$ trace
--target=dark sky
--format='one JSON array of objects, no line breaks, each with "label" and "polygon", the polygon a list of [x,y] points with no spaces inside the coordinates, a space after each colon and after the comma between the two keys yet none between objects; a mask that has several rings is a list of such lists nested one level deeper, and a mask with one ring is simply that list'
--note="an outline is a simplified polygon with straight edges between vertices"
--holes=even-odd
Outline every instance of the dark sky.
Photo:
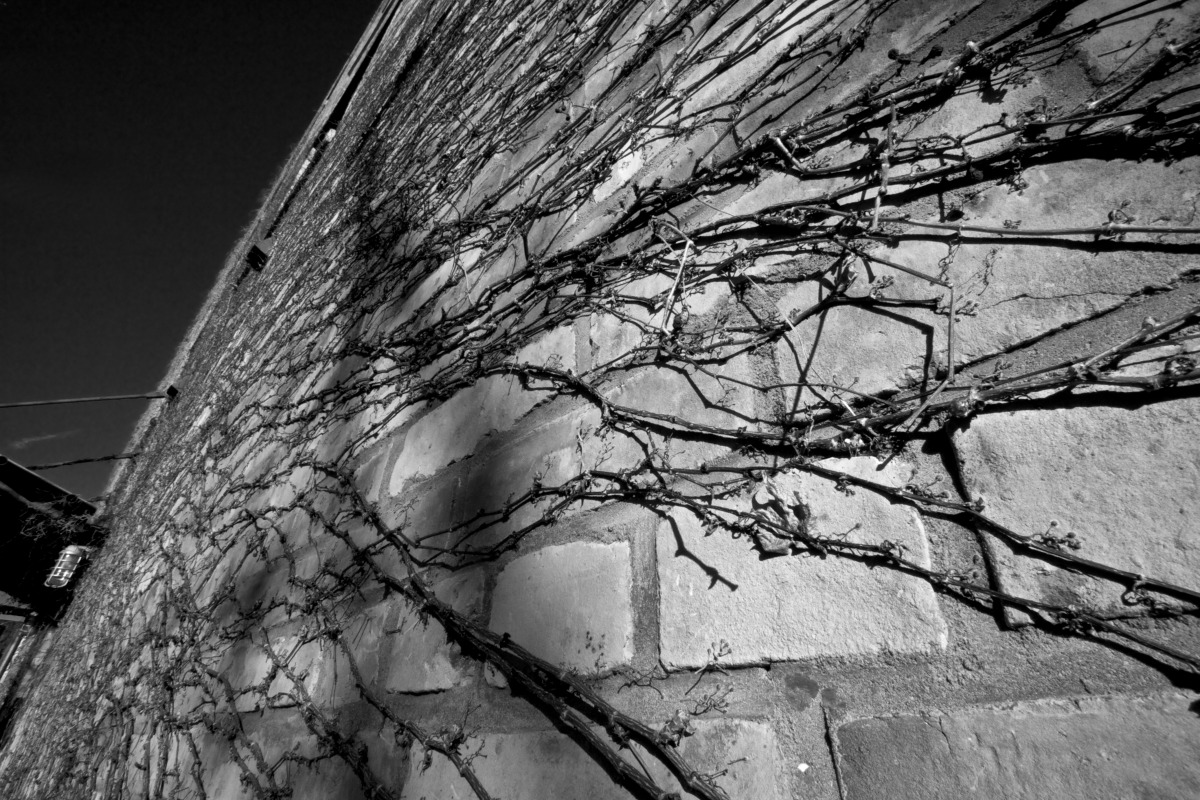
[{"label": "dark sky", "polygon": [[[380,0],[85,0],[0,0],[0,402],[151,392],[157,389],[172,355],[267,185],[306,127],[367,24]],[[0,411],[0,452],[27,466],[120,453],[147,400]],[[41,474],[88,499],[102,493],[112,462],[56,469]]]}]

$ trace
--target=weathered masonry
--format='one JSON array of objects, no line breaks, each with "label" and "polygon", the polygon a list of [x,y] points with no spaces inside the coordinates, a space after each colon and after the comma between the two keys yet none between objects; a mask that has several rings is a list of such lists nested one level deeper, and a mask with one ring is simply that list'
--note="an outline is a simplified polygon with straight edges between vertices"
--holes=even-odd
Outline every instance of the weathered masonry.
[{"label": "weathered masonry", "polygon": [[664,798],[1200,798],[1200,528],[1200,216],[1200,1],[515,1],[388,1],[217,285],[167,376],[183,393],[143,421],[103,513],[111,538],[85,579],[1,759],[0,795],[10,798]]}]

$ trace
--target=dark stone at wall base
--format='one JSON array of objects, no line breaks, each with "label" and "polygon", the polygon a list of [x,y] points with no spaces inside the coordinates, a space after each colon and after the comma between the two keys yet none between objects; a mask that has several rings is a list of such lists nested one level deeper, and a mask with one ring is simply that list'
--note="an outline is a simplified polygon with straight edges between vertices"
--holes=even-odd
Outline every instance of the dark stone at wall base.
[{"label": "dark stone at wall base", "polygon": [[836,734],[840,771],[846,800],[958,800],[962,798],[1021,800],[1040,798],[1092,800],[1183,800],[1200,796],[1200,716],[1188,709],[1190,697],[1177,696],[1155,699],[1091,699],[1025,704],[1010,708],[969,710],[946,715],[902,716],[856,720],[841,725]]}]

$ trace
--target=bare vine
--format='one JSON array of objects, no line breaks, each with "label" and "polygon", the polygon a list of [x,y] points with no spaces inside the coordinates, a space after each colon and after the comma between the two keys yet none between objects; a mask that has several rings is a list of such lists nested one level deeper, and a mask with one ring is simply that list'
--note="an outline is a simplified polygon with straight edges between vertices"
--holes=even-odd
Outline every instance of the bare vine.
[{"label": "bare vine", "polygon": [[[1184,21],[1157,25],[1085,92],[1015,107],[1000,101],[1051,75],[1106,29],[1196,4],[1146,1],[1079,23],[1074,0],[1040,1],[1015,21],[989,17],[983,3],[948,10],[942,32],[882,55],[907,6],[893,0],[782,3],[688,2],[654,13],[633,2],[444,3],[382,55],[321,164],[280,226],[269,267],[228,292],[193,356],[180,416],[161,419],[109,509],[115,534],[67,620],[47,679],[24,715],[0,782],[5,797],[216,797],[213,763],[234,765],[238,790],[263,800],[294,796],[298,775],[339,768],[373,798],[397,797],[371,748],[401,749],[415,775],[442,758],[481,799],[490,798],[480,732],[470,721],[438,726],[413,704],[380,688],[351,633],[367,611],[394,597],[571,736],[621,784],[640,797],[673,796],[655,775],[670,773],[684,792],[711,800],[728,797],[718,773],[705,773],[682,754],[694,717],[728,710],[720,643],[692,686],[706,685],[669,719],[645,720],[624,712],[588,676],[547,660],[438,595],[439,580],[491,564],[566,518],[621,503],[696,518],[709,534],[743,538],[764,558],[840,558],[901,573],[977,610],[1022,609],[1059,633],[1128,645],[1171,670],[1200,673],[1200,656],[1132,628],[1111,613],[1010,594],[984,575],[917,560],[879,530],[865,540],[810,530],[803,502],[773,489],[777,476],[799,472],[846,492],[865,491],[1003,541],[1023,556],[1114,582],[1126,606],[1164,617],[1194,617],[1200,590],[1089,558],[1086,541],[1067,532],[1011,530],[975,498],[863,479],[835,465],[852,457],[907,458],[916,442],[954,435],[967,421],[1019,405],[1035,409],[1135,391],[1143,403],[1197,396],[1200,305],[1142,325],[1081,355],[1009,375],[1003,362],[1032,338],[968,353],[961,326],[981,309],[973,280],[986,282],[1004,250],[1180,258],[1198,253],[1196,217],[1140,219],[1133,205],[1080,211],[1089,223],[1045,228],[1035,218],[976,225],[961,210],[985,190],[1028,191],[1030,170],[1076,164],[1194,164],[1200,128],[1199,37]],[[364,465],[425,413],[492,381],[529,400],[513,417],[557,404],[582,419],[569,471],[542,473],[506,498],[469,501],[436,523],[422,518],[419,471],[390,506],[363,484]],[[819,371],[808,324],[843,309],[926,320],[931,355],[911,380],[877,388]],[[308,745],[274,749],[253,734],[251,714],[295,711]],[[669,376],[694,396],[684,409],[644,403],[622,388],[645,375]],[[546,335],[587,326],[591,356],[537,351]],[[640,159],[685,141],[690,155],[667,169],[639,171]],[[958,107],[979,115],[961,132],[932,132],[925,122]],[[962,252],[988,249],[979,278],[955,271]],[[652,688],[669,670],[629,673],[626,687]],[[905,260],[916,244],[946,254],[939,260]],[[793,379],[779,378],[780,353],[794,361]],[[812,290],[795,309],[784,303],[798,286]],[[1182,269],[1167,292],[1196,279]],[[748,210],[740,196],[769,198]]]}]

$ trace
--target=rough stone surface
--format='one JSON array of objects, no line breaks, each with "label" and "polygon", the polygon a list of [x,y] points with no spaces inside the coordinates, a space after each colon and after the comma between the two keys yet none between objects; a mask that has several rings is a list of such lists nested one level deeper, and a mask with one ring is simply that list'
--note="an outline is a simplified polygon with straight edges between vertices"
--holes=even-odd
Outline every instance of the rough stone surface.
[{"label": "rough stone surface", "polygon": [[[404,600],[397,600],[395,610],[389,619],[386,634],[394,637],[391,642],[391,657],[379,679],[385,690],[406,693],[418,693],[444,690],[464,685],[470,680],[471,671],[458,655],[458,648],[448,643],[444,629],[433,619],[422,620]],[[482,579],[478,571],[448,578],[436,585],[434,590],[438,597],[461,613],[470,614],[477,611],[482,598]]]},{"label": "rough stone surface", "polygon": [[[1083,545],[1075,553],[1089,560],[1196,589],[1200,567],[1200,544],[1195,537],[1195,521],[1200,512],[1200,467],[1193,438],[1181,432],[1200,424],[1200,399],[1188,398],[1134,408],[1092,407],[1026,410],[986,415],[973,419],[968,429],[957,437],[964,475],[971,493],[986,500],[984,514],[1024,535],[1075,533]],[[1006,592],[1060,605],[1076,604],[1117,614],[1130,611],[1119,599],[1125,587],[1065,570],[1047,561],[1018,554],[998,542],[992,546],[1001,588]]]},{"label": "rough stone surface", "polygon": [[1130,14],[1128,5],[1121,0],[1091,0],[1071,9],[1064,21],[1064,25],[1074,26],[1086,24],[1092,20],[1106,18],[1106,24],[1097,27],[1097,32],[1081,43],[1081,48],[1095,66],[1099,74],[1110,75],[1122,67],[1143,68],[1157,57],[1164,46],[1170,43],[1160,32],[1179,22],[1181,12],[1180,8],[1168,6],[1156,8],[1153,13]]},{"label": "rough stone surface", "polygon": [[[249,643],[239,643],[236,647],[231,648],[221,666],[221,673],[226,676],[235,692],[247,690],[259,684],[269,674],[270,664],[268,656],[263,650]],[[234,707],[239,711],[257,710],[259,705],[258,698],[250,694],[237,696]]]},{"label": "rough stone surface", "polygon": [[[731,719],[693,721],[694,734],[683,739],[679,748],[681,755],[702,772],[726,772],[715,781],[731,798],[752,798],[766,800],[785,797],[779,767],[778,745],[772,728],[765,723]],[[650,773],[664,790],[679,792],[684,799],[696,796],[686,791],[666,766],[646,759],[643,750],[643,760],[647,761]]]},{"label": "rough stone surface", "polygon": [[441,536],[426,539],[433,533],[446,530],[453,523],[455,502],[464,467],[456,466],[428,480],[413,483],[400,495],[396,498],[397,502],[386,507],[384,517],[388,524],[400,526],[406,535],[423,544],[441,545]]},{"label": "rough stone surface", "polygon": [[[513,441],[480,455],[472,460],[465,479],[457,489],[454,502],[454,521],[460,523],[473,519],[483,512],[495,515],[537,483],[549,487],[563,485],[586,469],[596,466],[597,452],[601,445],[594,434],[599,422],[599,412],[587,405],[582,410],[564,415],[546,424],[525,432]],[[493,516],[486,519],[486,529],[472,539],[472,544],[479,546],[493,543],[505,535],[522,528],[539,519],[552,504],[561,500],[555,497],[528,503],[514,510],[505,517]],[[583,504],[574,502],[563,514],[578,513]]]},{"label": "rough stone surface", "polygon": [[[952,254],[945,239],[907,242],[878,251],[882,257],[953,283],[956,291],[955,363],[987,356],[1119,305],[1131,295],[1152,286],[1166,286],[1193,265],[1185,256],[1174,254],[1149,262],[1135,249],[1099,253],[1083,248],[1045,248],[1017,242],[979,243],[959,247]],[[963,205],[963,223],[1001,229],[1010,226],[1043,231],[1105,224],[1108,211],[1124,210],[1142,220],[1156,219],[1163,225],[1182,225],[1192,218],[1200,160],[1190,158],[1171,165],[1083,160],[1067,165],[1046,164],[1021,173],[1027,185],[1019,191],[1010,186],[998,185],[971,196]],[[874,266],[878,274],[895,277],[895,285],[882,293],[886,297],[909,300],[936,297],[948,302],[947,290],[885,266]],[[946,348],[946,316],[941,314],[936,347]],[[1079,208],[1106,209],[1091,219],[1080,220]]]},{"label": "rough stone surface", "polygon": [[[722,641],[733,651],[721,663],[738,664],[892,652],[919,653],[945,647],[946,628],[930,586],[912,577],[834,556],[823,559],[806,555],[761,560],[749,541],[720,531],[706,537],[694,514],[679,511],[661,525],[658,534],[661,646],[662,659],[671,668],[704,666]],[[820,535],[849,534],[850,540],[879,543],[887,539],[904,546],[908,558],[929,565],[929,550],[923,527],[915,512],[860,489],[850,496],[837,491],[832,481],[812,475],[791,474],[776,483],[784,493],[799,492],[811,509],[812,524]],[[861,457],[829,466],[881,483],[904,485],[912,472],[894,462],[880,472],[875,458]]]},{"label": "rough stone surface", "polygon": [[401,492],[408,481],[418,475],[430,475],[448,464],[473,452],[482,438],[494,431],[506,429],[533,407],[542,397],[540,393],[523,390],[516,379],[506,376],[491,376],[462,391],[415,422],[407,434],[392,472],[389,488],[393,495]]},{"label": "rough stone surface", "polygon": [[[572,740],[558,732],[494,734],[467,745],[468,752],[478,755],[471,764],[491,796],[514,800],[543,800],[550,797],[565,800],[624,800],[630,796],[611,780],[600,765]],[[450,761],[438,754],[433,755],[427,769],[424,765],[425,750],[414,744],[408,775],[400,796],[402,800],[419,800],[437,798],[448,800],[471,800],[477,796]]]},{"label": "rough stone surface", "polygon": [[[489,734],[466,747],[478,756],[471,764],[486,789],[494,796],[512,800],[626,800],[634,796],[616,783],[587,752],[561,733],[549,732]],[[739,720],[695,721],[695,734],[682,740],[679,753],[702,772],[725,772],[716,782],[730,797],[769,800],[783,797],[778,778],[778,747],[772,729],[766,724]],[[423,768],[424,749],[414,745],[402,798],[475,798],[474,794],[448,759],[434,754],[428,768]],[[693,794],[684,791],[666,766],[650,757],[639,746],[638,751],[652,778],[667,791],[680,792],[683,798],[694,798]],[[632,763],[637,763],[629,753],[625,756]]]},{"label": "rough stone surface", "polygon": [[320,763],[309,770],[299,771],[293,778],[293,796],[294,800],[368,800],[368,795],[363,789],[356,775],[344,762],[329,760]]},{"label": "rough stone surface", "polygon": [[[782,380],[789,384],[805,384],[798,392],[800,404],[821,402],[839,394],[838,387],[844,387],[858,393],[871,394],[932,376],[934,363],[945,360],[946,341],[935,316],[928,310],[869,309],[846,305],[840,305],[803,320],[776,345],[776,356]],[[828,286],[809,281],[787,295],[780,302],[781,312],[805,311],[828,296]],[[841,392],[840,396],[849,402],[859,398],[853,392]],[[797,389],[788,390],[789,401],[796,397]]]},{"label": "rough stone surface", "polygon": [[748,357],[738,357],[718,367],[709,367],[708,372],[643,368],[631,370],[628,377],[605,394],[611,402],[642,412],[673,415],[689,423],[719,427],[750,427],[754,425],[754,394],[747,384],[754,380]]},{"label": "rough stone surface", "polygon": [[[474,796],[441,755],[426,756],[404,724],[460,745],[496,799],[629,798],[551,709],[486,666],[403,599],[414,562],[454,609],[582,676],[601,699],[655,731],[687,711],[695,728],[678,750],[734,799],[901,797],[1197,797],[1195,695],[1129,700],[1178,690],[1200,651],[1200,615],[1120,620],[1109,630],[1003,626],[979,597],[942,595],[881,559],[807,555],[789,537],[712,530],[675,505],[682,494],[730,515],[770,514],[822,536],[903,545],[909,561],[1039,599],[1122,614],[1121,587],[1018,558],[955,514],[908,507],[807,472],[755,477],[794,455],[786,433],[819,439],[853,425],[844,417],[808,427],[797,403],[858,403],[865,392],[912,409],[912,388],[939,380],[953,327],[959,386],[1044,368],[1125,341],[1149,315],[1167,321],[1200,306],[1200,162],[1194,132],[1198,1],[886,0],[477,3],[404,0],[384,4],[374,29],[308,132],[239,246],[164,381],[182,389],[172,402],[150,404],[104,498],[107,538],[55,632],[32,660],[27,698],[0,751],[0,797],[329,798]],[[966,470],[956,469],[939,418],[910,436],[872,423],[869,433],[905,446],[885,469],[868,457],[823,463],[876,481],[986,494],[991,514],[1025,533],[1078,531],[1083,556],[1194,587],[1200,564],[1186,522],[1196,514],[1195,383],[1158,392],[1097,390],[1005,399],[951,425]],[[1188,371],[1200,353],[1194,318],[1171,342],[1150,342],[1122,361],[1123,377]],[[669,793],[678,783],[599,713],[589,722]],[[556,368],[580,381],[517,380],[517,362]],[[246,269],[245,251],[270,231],[275,243],[265,270]],[[355,684],[349,651],[371,693],[405,723],[384,720]],[[1176,657],[1123,646],[1120,630],[1172,649]],[[1120,96],[1156,58],[1162,67],[1131,95]],[[258,647],[270,641],[290,678]]]},{"label": "rough stone surface", "polygon": [[547,548],[518,558],[506,566],[498,576],[493,594],[490,626],[493,631],[511,634],[514,641],[553,664],[563,664],[589,672],[601,671],[628,662],[632,655],[631,572],[629,546],[622,542],[610,544],[576,542]]},{"label": "rough stone surface", "polygon": [[1200,719],[1189,707],[1193,697],[1175,696],[1158,699],[1088,699],[1017,705],[1011,708],[858,720],[842,725],[835,734],[846,800],[957,800],[966,797],[1030,800],[1050,797],[1059,800],[1124,800],[1128,798],[1193,798],[1200,796]]},{"label": "rough stone surface", "polygon": [[[207,793],[213,797],[229,798],[229,800],[253,796],[249,788],[243,786],[240,781],[242,772],[236,763],[226,762],[212,762],[218,765],[204,776],[204,785]],[[222,754],[227,758],[228,754]]]},{"label": "rough stone surface", "polygon": [[531,364],[537,366],[550,367],[565,371],[572,371],[576,368],[575,357],[575,330],[573,325],[564,325],[556,328],[545,334],[538,337],[520,349],[513,360],[519,364]]}]

